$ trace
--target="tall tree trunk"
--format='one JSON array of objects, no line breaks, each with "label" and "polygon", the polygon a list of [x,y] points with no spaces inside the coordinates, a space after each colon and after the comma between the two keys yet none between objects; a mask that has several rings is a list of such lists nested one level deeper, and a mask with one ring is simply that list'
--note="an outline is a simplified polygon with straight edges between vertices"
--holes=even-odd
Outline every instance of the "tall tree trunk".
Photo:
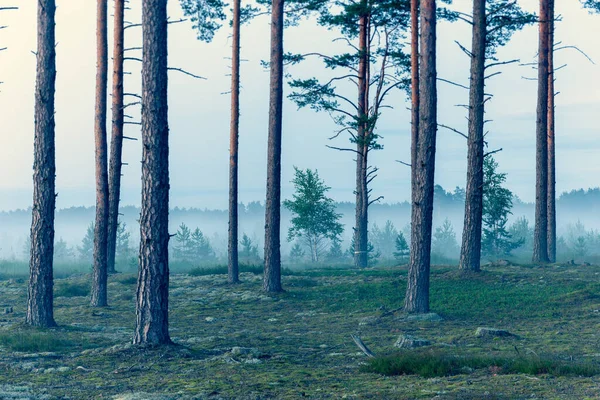
[{"label": "tall tree trunk", "polygon": [[459,268],[463,270],[480,271],[482,226],[483,196],[483,185],[484,181],[483,170],[484,148],[484,84],[486,37],[486,0],[473,0],[473,16],[472,47],[469,106],[468,141],[468,160],[464,223]]},{"label": "tall tree trunk", "polygon": [[538,93],[536,131],[536,196],[533,262],[548,262],[548,211],[547,207],[548,191],[548,82],[549,78],[548,69],[549,35],[549,0],[540,0],[538,68]]},{"label": "tall tree trunk", "polygon": [[122,160],[123,128],[124,124],[124,92],[123,88],[124,82],[124,20],[125,0],[115,0],[114,15],[114,34],[113,67],[112,108],[112,133],[110,147],[109,188],[109,208],[107,256],[107,268],[109,273],[115,273],[116,245],[120,195]]},{"label": "tall tree trunk", "polygon": [[548,17],[549,23],[548,64],[548,195],[547,209],[548,229],[547,239],[548,243],[548,260],[551,262],[556,262],[556,190],[555,186],[556,178],[555,155],[555,95],[554,82],[555,78],[554,73],[554,28],[555,30],[554,16],[555,0],[549,0],[549,8]]},{"label": "tall tree trunk", "polygon": [[419,21],[419,0],[411,0],[411,61],[411,188],[411,192],[415,190],[415,186],[416,182],[415,177],[416,170],[418,142],[419,122]]},{"label": "tall tree trunk", "polygon": [[231,110],[230,133],[230,159],[229,182],[229,225],[228,248],[228,283],[239,283],[238,242],[238,152],[239,130],[239,116],[240,68],[240,0],[233,0],[233,18],[232,22],[233,28],[232,58],[231,91]]},{"label": "tall tree trunk", "polygon": [[421,63],[419,109],[420,115],[416,169],[412,195],[411,238],[411,246],[405,305],[405,311],[412,313],[424,313],[429,311],[429,283],[433,206],[433,198],[437,123],[436,56],[436,0],[421,0],[420,6],[421,18],[420,22],[421,30]]},{"label": "tall tree trunk", "polygon": [[140,249],[136,307],[136,324],[133,342],[137,344],[162,344],[171,343],[168,328],[168,295],[169,283],[168,244],[170,236],[168,231],[169,195],[168,99],[167,94],[168,85],[167,66],[168,51],[167,44],[167,0],[145,0],[142,4],[143,52],[142,81],[142,142],[143,146],[142,167],[142,195],[140,221]]},{"label": "tall tree trunk", "polygon": [[272,0],[271,29],[270,84],[269,126],[268,139],[267,185],[266,196],[264,274],[263,289],[268,292],[282,292],[281,276],[280,231],[281,187],[281,154],[282,120],[283,86],[283,42],[284,0]]},{"label": "tall tree trunk", "polygon": [[95,130],[95,163],[96,191],[96,207],[93,260],[93,278],[91,294],[91,306],[107,306],[107,254],[108,214],[109,210],[108,203],[107,138],[106,120],[107,116],[108,55],[107,0],[97,0],[97,64],[96,87]]},{"label": "tall tree trunk", "polygon": [[[369,36],[368,32],[369,28],[369,18],[367,14],[360,16],[359,25],[359,45],[358,49],[359,53],[358,80],[358,115],[356,169],[356,198],[355,221],[355,252],[354,256],[355,266],[359,268],[366,268],[368,264],[368,190],[367,186],[368,150],[368,125],[367,121],[368,117],[368,80],[369,60],[368,47]],[[365,8],[367,7],[367,2],[363,0],[362,3]]]},{"label": "tall tree trunk", "polygon": [[37,14],[37,47],[36,60],[35,123],[33,179],[33,200],[31,234],[30,278],[29,282],[26,321],[29,325],[44,327],[56,326],[53,315],[53,262],[55,195],[55,122],[54,117],[56,65],[55,38],[55,0],[39,0]]}]

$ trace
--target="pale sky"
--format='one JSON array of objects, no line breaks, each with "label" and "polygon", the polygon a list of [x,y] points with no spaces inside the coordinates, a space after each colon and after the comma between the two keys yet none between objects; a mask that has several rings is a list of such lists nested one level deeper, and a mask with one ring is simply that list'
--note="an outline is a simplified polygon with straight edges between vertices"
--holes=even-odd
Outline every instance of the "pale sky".
[{"label": "pale sky", "polygon": [[[210,44],[200,43],[188,22],[169,26],[169,64],[208,77],[205,82],[170,71],[169,95],[172,207],[227,208],[229,117],[228,78],[230,45],[228,27],[224,27]],[[95,62],[95,2],[91,0],[57,0],[57,81],[56,104],[57,185],[59,208],[94,204],[94,145],[93,141]],[[597,186],[600,167],[597,115],[600,108],[600,49],[596,41],[600,33],[600,16],[591,16],[574,0],[558,0],[556,6],[563,19],[556,28],[556,40],[583,49],[598,65],[594,65],[572,49],[556,52],[556,65],[569,64],[557,73],[557,192]],[[0,6],[18,5],[20,10],[0,13],[0,25],[9,25],[8,29],[0,30],[0,46],[9,48],[0,53],[0,130],[0,210],[24,208],[31,203],[35,66],[36,2],[29,0],[0,0]],[[488,106],[486,117],[495,121],[488,126],[490,148],[504,148],[496,157],[502,170],[508,173],[507,186],[525,201],[534,200],[534,187],[536,82],[522,79],[536,76],[534,69],[512,65],[503,69],[504,73],[489,82],[486,91],[495,94]],[[264,201],[265,185],[268,99],[268,74],[259,63],[268,58],[269,20],[263,16],[242,30],[242,71],[240,159],[240,201]],[[284,106],[283,173],[283,197],[290,197],[293,166],[316,168],[332,190],[332,197],[340,201],[353,201],[354,167],[351,154],[327,149],[325,144],[346,145],[345,138],[332,143],[327,139],[335,128],[329,116],[306,109],[299,110],[287,99]],[[385,202],[405,201],[410,197],[408,168],[396,163],[397,159],[408,161],[410,144],[410,117],[404,95],[398,94],[393,100],[395,109],[384,111],[379,127],[385,149],[372,153],[371,161],[381,169],[373,185],[373,194],[385,196]],[[468,84],[469,61],[453,42],[457,39],[470,48],[470,29],[465,23],[441,23],[438,32],[438,69],[440,77]],[[465,185],[466,141],[456,134],[440,128],[438,135],[436,182],[448,189]],[[325,51],[336,48],[329,41],[337,36],[308,22],[285,32],[285,51],[298,52],[317,49]],[[465,110],[454,105],[467,103],[468,91],[439,82],[439,122],[466,131]],[[123,204],[140,204],[140,143],[127,141],[123,159],[131,165],[125,169]],[[524,62],[534,61],[537,44],[537,26],[531,26],[516,34],[511,42],[498,53],[501,59],[519,58]],[[126,78],[126,92],[140,92],[139,65],[132,63],[125,69],[134,73]],[[322,68],[314,63],[288,69],[295,76],[321,75]],[[131,29],[126,32],[127,46],[139,46],[141,31]],[[126,20],[140,22],[139,0],[134,0]],[[169,11],[173,20],[182,17],[178,0],[169,0]],[[471,1],[455,0],[457,9],[468,12]],[[522,7],[535,11],[538,1],[520,0]],[[139,126],[128,126],[126,135],[139,137]]]}]

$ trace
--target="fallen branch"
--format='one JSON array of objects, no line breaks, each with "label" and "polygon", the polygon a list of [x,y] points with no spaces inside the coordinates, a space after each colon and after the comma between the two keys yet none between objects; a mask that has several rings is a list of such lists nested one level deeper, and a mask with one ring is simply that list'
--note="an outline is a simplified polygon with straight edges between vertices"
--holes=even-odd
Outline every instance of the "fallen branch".
[{"label": "fallen branch", "polygon": [[368,348],[364,343],[359,336],[354,335],[350,335],[355,343],[364,354],[371,358],[375,357],[375,354],[370,350]]}]

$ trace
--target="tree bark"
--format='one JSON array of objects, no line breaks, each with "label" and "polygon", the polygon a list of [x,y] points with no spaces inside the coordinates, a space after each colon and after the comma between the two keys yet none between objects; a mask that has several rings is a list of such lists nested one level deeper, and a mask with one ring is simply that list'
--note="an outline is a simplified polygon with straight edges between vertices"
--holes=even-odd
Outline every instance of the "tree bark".
[{"label": "tree bark", "polygon": [[280,231],[281,185],[281,153],[283,82],[283,42],[284,0],[272,0],[271,31],[270,70],[270,95],[269,118],[267,177],[265,228],[265,239],[264,274],[263,289],[268,292],[282,292],[281,276]]},{"label": "tree bark", "polygon": [[113,67],[112,108],[112,131],[110,147],[109,188],[109,206],[108,229],[107,260],[107,267],[108,273],[112,273],[116,272],[115,264],[117,231],[120,195],[122,160],[122,152],[124,117],[124,92],[123,88],[124,82],[124,20],[125,0],[115,0],[114,15],[114,34]]},{"label": "tree bark", "polygon": [[169,187],[168,106],[167,89],[168,85],[167,66],[168,51],[167,44],[167,0],[145,0],[142,5],[143,53],[142,76],[142,142],[143,146],[142,167],[142,195],[140,221],[140,249],[136,304],[136,323],[133,343],[138,344],[166,344],[171,342],[168,330],[168,297],[169,281],[168,248],[169,237],[168,227]]},{"label": "tree bark", "polygon": [[548,191],[548,84],[549,77],[548,70],[549,35],[549,0],[540,0],[538,68],[538,92],[536,130],[536,196],[533,262],[548,263],[548,211],[547,207]]},{"label": "tree bark", "polygon": [[555,30],[554,16],[555,0],[549,0],[548,11],[549,28],[548,59],[548,195],[547,208],[548,230],[547,238],[548,244],[548,260],[551,262],[556,262],[556,190],[555,186],[556,180],[555,151],[555,95],[554,82],[555,78],[554,73],[554,28]]},{"label": "tree bark", "polygon": [[37,21],[36,83],[35,96],[35,123],[33,181],[33,199],[31,237],[30,279],[29,279],[26,323],[33,326],[46,327],[56,326],[53,315],[53,262],[55,195],[55,121],[54,117],[55,107],[56,56],[55,47],[55,0],[38,0]]},{"label": "tree bark", "polygon": [[95,166],[96,188],[96,207],[93,260],[93,278],[91,294],[91,305],[96,307],[107,306],[107,259],[108,199],[107,140],[107,131],[106,127],[107,109],[108,61],[108,37],[107,16],[108,0],[97,0],[97,65],[96,88],[95,125]]},{"label": "tree bark", "polygon": [[411,0],[411,61],[411,187],[411,191],[415,191],[414,187],[416,182],[415,177],[416,170],[419,126],[419,21],[419,0]]},{"label": "tree bark", "polygon": [[238,241],[238,152],[239,130],[239,112],[240,72],[240,0],[233,0],[233,18],[232,22],[233,28],[232,58],[231,91],[231,110],[230,133],[230,159],[229,182],[229,225],[228,248],[228,283],[239,283]]},{"label": "tree bark", "polygon": [[[359,45],[358,50],[359,54],[358,79],[358,99],[357,103],[358,107],[357,113],[358,113],[356,173],[356,198],[355,221],[355,252],[354,256],[355,266],[359,268],[366,268],[368,264],[368,205],[369,201],[367,183],[368,153],[369,149],[368,138],[369,131],[368,126],[368,106],[369,42],[369,16],[366,14],[360,17],[359,24]],[[362,0],[363,7],[368,8],[367,2]]]},{"label": "tree bark", "polygon": [[469,105],[468,136],[468,159],[464,222],[459,266],[460,270],[480,271],[482,228],[483,196],[483,185],[484,181],[483,170],[484,146],[484,86],[486,38],[487,31],[486,20],[486,0],[473,0],[473,19]]},{"label": "tree bark", "polygon": [[412,313],[424,313],[429,311],[429,288],[430,258],[432,226],[436,139],[437,126],[436,53],[436,0],[421,0],[420,6],[421,14],[420,20],[421,32],[421,63],[419,110],[419,131],[415,178],[412,195],[411,238],[411,249],[405,301],[405,311]]}]

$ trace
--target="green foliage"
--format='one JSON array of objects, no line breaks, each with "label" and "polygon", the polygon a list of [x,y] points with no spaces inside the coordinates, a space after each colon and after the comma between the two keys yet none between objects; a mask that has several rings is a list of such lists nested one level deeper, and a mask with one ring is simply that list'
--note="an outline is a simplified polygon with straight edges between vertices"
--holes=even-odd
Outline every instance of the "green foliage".
[{"label": "green foliage", "polygon": [[490,155],[484,159],[483,217],[483,227],[482,250],[483,254],[490,258],[495,259],[499,257],[510,255],[511,251],[522,245],[523,241],[513,239],[507,228],[508,215],[511,214],[513,194],[510,190],[502,186],[506,180],[506,173],[501,173],[497,172],[498,164]]},{"label": "green foliage", "polygon": [[4,347],[12,351],[19,352],[35,353],[42,352],[53,352],[70,349],[75,345],[72,342],[51,332],[39,332],[32,330],[23,330],[25,331],[13,332],[4,332],[0,333],[0,347]]},{"label": "green foliage", "polygon": [[589,9],[591,14],[592,13],[600,13],[600,1],[598,0],[580,0],[585,8]]},{"label": "green foliage", "polygon": [[91,222],[86,231],[86,234],[82,240],[81,245],[77,247],[79,258],[81,262],[91,263],[93,261],[94,239],[94,222]]},{"label": "green foliage", "polygon": [[379,228],[379,226],[375,223],[372,228],[370,233],[371,238],[374,248],[380,253],[383,258],[391,258],[394,256],[394,252],[397,238],[399,234],[397,230],[391,221],[387,220],[383,228]]},{"label": "green foliage", "polygon": [[538,22],[535,14],[528,13],[522,9],[516,1],[512,2],[508,2],[505,0],[486,0],[486,7],[487,28],[486,47],[486,59],[497,60],[496,55],[498,48],[505,46],[509,41],[514,33],[523,29],[524,26]]},{"label": "green foliage", "polygon": [[254,261],[259,261],[260,259],[257,245],[255,245],[248,235],[244,233],[240,242],[241,248],[239,252],[239,258],[247,262]]},{"label": "green foliage", "polygon": [[215,255],[209,241],[199,229],[198,227],[192,232],[183,222],[179,227],[179,228],[175,237],[176,244],[173,250],[173,257],[178,260],[190,262],[201,262],[210,261],[215,259]]},{"label": "green foliage", "polygon": [[329,241],[339,237],[343,232],[343,226],[339,221],[341,214],[336,213],[334,201],[325,195],[330,188],[319,178],[318,171],[309,169],[302,170],[295,167],[295,176],[292,182],[295,188],[295,192],[292,200],[284,200],[283,205],[292,212],[291,226],[288,232],[288,242],[298,238],[304,242],[311,252],[311,258],[312,262],[318,262]]},{"label": "green foliage", "polygon": [[71,262],[74,257],[74,252],[61,237],[58,241],[55,241],[54,246],[54,253],[53,257],[55,262]]},{"label": "green foliage", "polygon": [[347,257],[346,257],[342,248],[342,241],[337,237],[331,240],[331,245],[327,254],[327,260],[332,262],[336,262],[345,261]]},{"label": "green foliage", "polygon": [[[214,267],[198,267],[193,269],[188,272],[189,275],[194,276],[223,275],[228,275],[228,265],[219,265]],[[240,273],[251,273],[257,275],[262,275],[264,272],[264,266],[256,264],[252,264],[240,263],[239,266]]]},{"label": "green foliage", "polygon": [[180,3],[185,16],[190,18],[193,25],[193,29],[197,30],[198,39],[207,42],[211,42],[215,34],[222,26],[221,21],[226,19],[224,8],[228,5],[221,0],[180,0]]},{"label": "green foliage", "polygon": [[508,357],[496,357],[484,355],[474,355],[460,356],[437,350],[432,350],[421,352],[402,352],[394,355],[378,357],[368,360],[368,363],[360,369],[364,372],[371,372],[389,376],[394,375],[418,375],[426,378],[447,376],[468,373],[472,370],[481,369],[486,369],[495,374],[524,374],[533,375],[550,374],[556,376],[594,376],[600,374],[600,367],[592,362],[568,362],[549,357],[524,356]]},{"label": "green foliage", "polygon": [[523,216],[519,218],[510,226],[509,231],[510,236],[516,241],[523,243],[522,248],[526,250],[533,250],[533,240],[534,232],[533,227],[530,226],[527,218]]},{"label": "green foliage", "polygon": [[291,248],[289,257],[293,262],[297,262],[301,260],[305,257],[305,252],[302,247],[297,241]]},{"label": "green foliage", "polygon": [[400,261],[405,261],[410,254],[410,250],[407,242],[402,232],[399,232],[396,238],[395,247],[396,251],[393,253],[395,258]]},{"label": "green foliage", "polygon": [[446,218],[441,226],[436,228],[435,232],[433,235],[432,248],[432,252],[442,256],[451,258],[457,256],[460,249],[456,238],[456,234],[453,229],[452,225],[448,218]]},{"label": "green foliage", "polygon": [[126,265],[133,268],[137,267],[137,256],[135,248],[131,247],[130,242],[131,233],[127,231],[127,227],[126,223],[119,221],[117,227],[117,232],[115,254],[116,263],[122,265]]},{"label": "green foliage", "polygon": [[[409,86],[410,56],[404,52],[404,41],[410,14],[410,1],[387,0],[358,2],[351,0],[336,1],[334,6],[329,2],[316,0],[306,0],[298,2],[311,7],[316,16],[319,25],[328,29],[339,32],[348,45],[346,52],[330,54],[313,53],[303,54],[288,54],[285,61],[289,64],[297,64],[309,58],[317,58],[322,61],[325,69],[332,71],[337,75],[328,80],[321,80],[315,77],[295,78],[290,83],[293,92],[288,96],[301,108],[308,107],[318,112],[327,112],[340,127],[339,133],[348,133],[350,142],[370,150],[382,149],[376,129],[376,125],[389,94],[396,90],[407,90]],[[371,80],[369,82],[371,97],[367,98],[364,110],[346,95],[347,90],[357,91],[356,81],[358,68],[364,50],[367,54]],[[359,49],[356,42],[359,34],[359,21],[363,16],[367,19],[370,32],[366,50]]]},{"label": "green foliage", "polygon": [[84,297],[90,294],[90,286],[78,283],[71,283],[62,281],[54,286],[54,297]]}]

